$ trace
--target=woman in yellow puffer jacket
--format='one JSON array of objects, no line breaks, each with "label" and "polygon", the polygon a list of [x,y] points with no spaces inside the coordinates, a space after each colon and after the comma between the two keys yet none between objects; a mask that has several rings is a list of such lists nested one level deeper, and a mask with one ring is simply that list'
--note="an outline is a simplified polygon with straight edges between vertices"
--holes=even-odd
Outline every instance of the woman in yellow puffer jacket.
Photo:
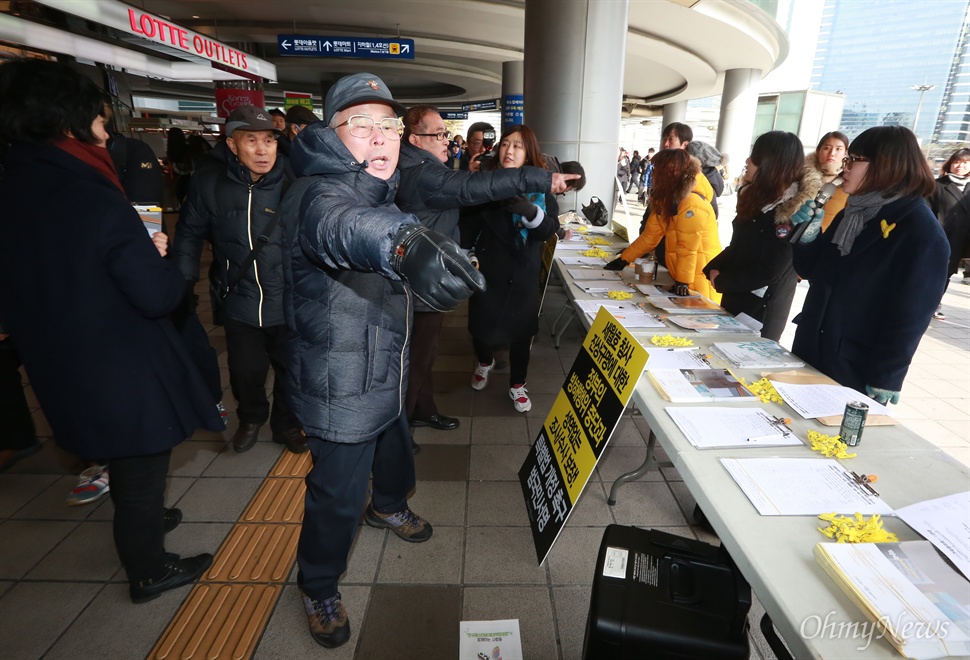
[{"label": "woman in yellow puffer jacket", "polygon": [[650,196],[650,214],[642,234],[612,262],[605,267],[610,270],[619,270],[655,248],[666,235],[666,266],[675,281],[675,290],[683,296],[690,288],[716,302],[720,302],[720,294],[716,292],[704,274],[703,269],[711,259],[721,252],[717,223],[710,201],[713,193],[710,184],[700,172],[700,162],[681,149],[665,149],[654,155],[653,187]]}]

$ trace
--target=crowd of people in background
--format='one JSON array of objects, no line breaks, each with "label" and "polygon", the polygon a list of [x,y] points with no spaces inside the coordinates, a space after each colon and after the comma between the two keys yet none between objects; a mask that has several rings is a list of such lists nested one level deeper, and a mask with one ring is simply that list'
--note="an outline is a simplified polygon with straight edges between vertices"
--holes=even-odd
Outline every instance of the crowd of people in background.
[{"label": "crowd of people in background", "polygon": [[[199,429],[226,429],[219,364],[195,309],[203,254],[212,251],[207,283],[215,322],[225,326],[229,383],[238,422],[228,442],[237,453],[252,449],[268,422],[268,439],[312,458],[298,558],[298,580],[312,637],[325,647],[347,642],[351,627],[337,587],[361,519],[415,544],[430,539],[434,528],[407,504],[415,480],[413,427],[454,430],[461,422],[436,406],[432,377],[444,315],[468,299],[468,330],[476,353],[469,386],[486,389],[500,350],[508,349],[510,401],[518,413],[532,410],[527,384],[532,341],[539,328],[541,254],[560,228],[557,195],[583,187],[583,167],[547,156],[530,127],[472,123],[465,139],[450,132],[435,106],[403,107],[377,76],[363,72],[339,79],[326,95],[323,120],[303,105],[286,110],[239,107],[227,117],[224,137],[214,145],[198,134],[169,129],[164,160],[179,214],[171,250],[165,232],[148,235],[132,203],[161,201],[162,171],[143,143],[113,132],[103,92],[65,64],[24,59],[0,65],[0,93],[21,103],[2,105],[0,134],[6,150],[0,242],[0,383],[5,440],[0,447],[0,472],[40,449],[18,371],[22,364],[59,445],[89,463],[67,503],[86,504],[109,494],[114,504],[114,543],[128,577],[131,600],[138,604],[197,579],[213,561],[209,553],[183,558],[165,551],[163,535],[181,522],[181,512],[163,507],[171,449]],[[674,280],[670,295],[702,295],[760,323],[762,337],[778,341],[787,324],[799,279],[810,282],[805,304],[796,317],[794,352],[819,371],[882,402],[896,403],[919,339],[933,318],[946,319],[939,302],[970,248],[970,148],[954,151],[935,180],[912,132],[902,127],[871,127],[852,140],[837,130],[824,135],[808,155],[797,135],[777,130],[758,136],[735,187],[727,155],[694,137],[690,126],[677,122],[663,127],[659,150],[619,150],[615,173],[618,197],[633,193],[646,207],[641,234],[604,268],[620,271],[652,250]],[[731,241],[723,250],[718,231],[718,196],[738,194]],[[270,368],[274,376],[271,400],[265,393]]]}]

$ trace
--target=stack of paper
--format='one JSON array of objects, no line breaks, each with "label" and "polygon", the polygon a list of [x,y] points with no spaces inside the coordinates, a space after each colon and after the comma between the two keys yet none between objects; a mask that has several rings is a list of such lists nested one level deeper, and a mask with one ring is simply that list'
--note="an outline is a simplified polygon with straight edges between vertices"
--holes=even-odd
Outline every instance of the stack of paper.
[{"label": "stack of paper", "polygon": [[574,280],[604,280],[621,281],[622,279],[619,273],[615,271],[608,271],[601,268],[590,266],[582,266],[580,267],[568,268],[567,271]]},{"label": "stack of paper", "polygon": [[674,403],[717,402],[758,401],[755,396],[726,369],[649,369],[648,374],[660,393],[665,399]]},{"label": "stack of paper", "polygon": [[665,407],[666,411],[693,446],[699,448],[717,448],[738,447],[751,448],[769,446],[803,445],[801,441],[783,425],[783,421],[773,417],[761,408],[693,407]]},{"label": "stack of paper", "polygon": [[970,492],[964,492],[914,504],[897,510],[896,515],[931,542],[952,561],[957,568],[970,579]]},{"label": "stack of paper", "polygon": [[970,653],[970,638],[965,631],[970,630],[970,584],[939,557],[931,544],[925,541],[910,541],[899,543],[866,543],[852,544],[820,543],[814,548],[815,559],[843,591],[881,631],[870,638],[884,637],[906,658],[941,658],[951,656],[964,656]]},{"label": "stack of paper", "polygon": [[707,315],[677,316],[672,314],[669,318],[670,322],[682,328],[702,333],[722,333],[726,332],[756,334],[755,330],[726,314],[711,314]]},{"label": "stack of paper", "polygon": [[834,384],[797,384],[771,379],[772,384],[784,400],[805,419],[842,415],[848,402],[860,401],[869,405],[869,416],[886,416],[890,414],[888,408],[865,396],[854,389]]},{"label": "stack of paper", "polygon": [[677,314],[707,312],[707,313],[718,312],[725,313],[717,304],[704,297],[698,295],[683,297],[653,296],[647,296],[647,302],[656,307],[670,314]]},{"label": "stack of paper", "polygon": [[713,352],[735,367],[742,368],[778,368],[801,367],[805,365],[804,361],[794,355],[772,340],[755,340],[743,342],[715,342],[712,346]]},{"label": "stack of paper", "polygon": [[575,299],[574,304],[580,312],[585,314],[590,318],[594,320],[600,308],[606,308],[625,328],[661,328],[665,327],[664,323],[657,317],[646,313],[642,308],[631,302]]}]

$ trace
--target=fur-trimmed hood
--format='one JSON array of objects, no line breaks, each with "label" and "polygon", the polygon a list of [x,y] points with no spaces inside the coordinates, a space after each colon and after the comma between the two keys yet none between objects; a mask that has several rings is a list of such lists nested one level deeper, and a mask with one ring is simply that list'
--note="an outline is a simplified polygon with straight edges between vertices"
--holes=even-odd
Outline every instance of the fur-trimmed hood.
[{"label": "fur-trimmed hood", "polygon": [[[806,168],[811,168],[819,172],[820,176],[822,176],[824,182],[825,174],[817,158],[817,153],[813,151],[806,156],[805,162]],[[831,181],[841,188],[843,182],[842,169],[840,168],[833,181]]]},{"label": "fur-trimmed hood", "polygon": [[797,183],[797,187],[791,196],[787,195],[775,208],[775,225],[789,224],[792,215],[807,201],[814,199],[822,185],[822,176],[821,171],[813,167],[805,167],[802,177]]}]

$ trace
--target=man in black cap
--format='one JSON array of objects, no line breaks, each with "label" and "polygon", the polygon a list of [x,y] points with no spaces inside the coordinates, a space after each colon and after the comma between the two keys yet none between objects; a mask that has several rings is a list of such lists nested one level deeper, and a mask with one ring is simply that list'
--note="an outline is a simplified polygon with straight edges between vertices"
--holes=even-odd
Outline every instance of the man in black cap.
[{"label": "man in black cap", "polygon": [[321,121],[310,109],[305,106],[291,106],[287,111],[285,117],[285,125],[283,129],[284,133],[279,140],[279,149],[289,158],[291,143],[296,137],[307,125]]},{"label": "man in black cap", "polygon": [[[404,402],[414,299],[440,312],[452,309],[474,292],[484,290],[484,280],[450,238],[425,227],[413,215],[402,213],[394,204],[404,108],[394,100],[381,78],[364,72],[339,79],[329,91],[325,101],[325,122],[309,125],[293,144],[292,165],[299,179],[288,192],[282,210],[286,230],[284,240],[285,314],[291,333],[288,391],[295,413],[306,432],[314,464],[306,479],[306,501],[298,550],[299,582],[312,638],[325,647],[341,646],[350,638],[350,624],[337,589],[366,503],[365,523],[390,530],[405,541],[416,543],[430,539],[433,527],[409,508],[408,496],[416,481]],[[367,503],[368,478],[373,473],[371,502]]]},{"label": "man in black cap", "polygon": [[[252,105],[235,109],[226,120],[226,145],[231,153],[224,167],[209,167],[194,175],[177,226],[172,256],[188,283],[189,293],[199,277],[199,262],[204,240],[210,240],[221,277],[213,304],[222,301],[231,390],[237,401],[238,428],[232,437],[232,446],[238,453],[250,450],[257,440],[260,429],[269,418],[273,440],[300,454],[307,449],[303,434],[285,398],[287,330],[283,314],[282,246],[278,210],[282,196],[290,182],[282,156],[277,156],[277,130],[269,113]],[[272,409],[266,395],[266,379],[271,365],[275,374]]]}]

